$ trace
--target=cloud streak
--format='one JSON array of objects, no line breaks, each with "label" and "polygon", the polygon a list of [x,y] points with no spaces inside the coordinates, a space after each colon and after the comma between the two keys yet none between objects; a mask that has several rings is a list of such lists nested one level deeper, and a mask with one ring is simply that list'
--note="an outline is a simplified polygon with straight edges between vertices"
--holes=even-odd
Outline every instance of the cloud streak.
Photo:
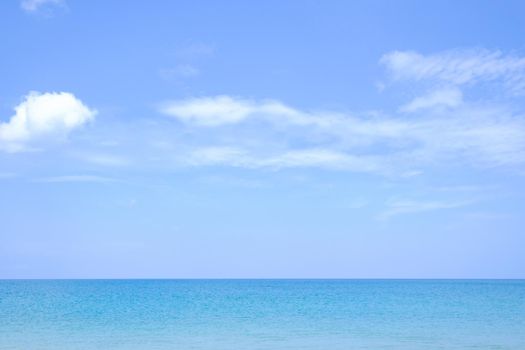
[{"label": "cloud streak", "polygon": [[471,200],[453,201],[429,201],[407,200],[395,200],[387,203],[387,209],[377,217],[381,220],[386,220],[399,215],[422,213],[440,210],[454,209],[467,206],[472,204],[476,201]]},{"label": "cloud streak", "polygon": [[209,147],[195,150],[190,153],[187,159],[187,164],[195,166],[208,166],[215,165],[239,167],[256,169],[261,168],[276,170],[288,168],[320,168],[338,170],[349,170],[359,172],[378,172],[382,168],[378,159],[363,157],[357,157],[340,152],[324,149],[307,149],[291,151],[275,154],[262,155],[250,152],[244,149],[229,147]]},{"label": "cloud streak", "polygon": [[20,3],[21,8],[25,11],[30,13],[39,11],[42,8],[48,6],[62,6],[65,4],[65,0],[22,0]]},{"label": "cloud streak", "polygon": [[472,84],[485,81],[495,81],[500,80],[513,91],[521,93],[525,92],[525,58],[511,55],[505,55],[499,51],[491,51],[484,49],[472,49],[468,50],[452,50],[435,54],[425,55],[412,51],[395,51],[385,54],[380,61],[388,70],[394,80],[411,80],[416,81],[433,80],[438,82],[456,85]]}]

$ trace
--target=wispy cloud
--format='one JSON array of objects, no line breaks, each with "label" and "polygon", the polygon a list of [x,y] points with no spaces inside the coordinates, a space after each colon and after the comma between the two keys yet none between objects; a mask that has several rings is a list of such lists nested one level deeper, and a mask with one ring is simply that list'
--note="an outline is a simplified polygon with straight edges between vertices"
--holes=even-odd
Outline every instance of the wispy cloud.
[{"label": "wispy cloud", "polygon": [[387,203],[387,209],[378,216],[379,219],[386,220],[399,215],[420,213],[440,210],[453,209],[467,206],[476,202],[473,200],[445,201],[426,201],[405,199],[407,200],[395,200]]},{"label": "wispy cloud", "polygon": [[96,153],[91,152],[87,153],[83,153],[75,154],[74,156],[79,159],[85,162],[91,163],[97,165],[108,167],[121,167],[130,165],[132,163],[129,157],[125,156],[106,153]]},{"label": "wispy cloud", "polygon": [[377,159],[365,157],[358,157],[326,149],[309,149],[286,151],[281,153],[275,154],[262,155],[258,153],[253,153],[243,149],[228,147],[209,147],[195,150],[188,155],[187,159],[187,163],[194,166],[211,165],[218,165],[251,168],[264,168],[278,170],[278,169],[303,167],[348,170],[359,172],[379,172],[384,169],[379,160]]},{"label": "wispy cloud", "polygon": [[[329,111],[303,111],[274,100],[259,101],[228,96],[205,97],[168,102],[162,107],[160,111],[177,119],[193,131],[193,136],[209,128],[228,127],[236,137],[223,139],[219,143],[203,145],[194,154],[198,164],[216,164],[251,167],[269,167],[318,166],[328,168],[387,173],[397,168],[396,172],[415,171],[409,168],[444,162],[467,161],[472,164],[491,166],[510,164],[522,164],[525,160],[525,120],[503,106],[461,102],[461,92],[453,89],[437,92],[415,100],[405,106],[404,111],[409,111],[415,116],[409,119],[396,115],[366,113],[352,114]],[[246,137],[242,136],[251,130],[250,123],[257,123],[259,132]],[[272,151],[272,145],[277,141],[282,145]]]},{"label": "wispy cloud", "polygon": [[500,80],[509,88],[515,92],[525,92],[525,58],[513,55],[505,55],[499,51],[491,51],[484,49],[472,49],[468,50],[453,50],[429,55],[425,55],[412,51],[396,51],[385,54],[380,61],[390,72],[393,78],[397,80],[413,80],[417,81],[432,80],[457,85],[471,84],[483,81],[493,81]]},{"label": "wispy cloud", "polygon": [[40,10],[45,7],[48,8],[51,6],[64,6],[65,4],[65,0],[22,0],[20,3],[21,8],[25,11],[28,12],[36,12]]},{"label": "wispy cloud", "polygon": [[180,83],[187,79],[194,78],[201,75],[202,72],[201,67],[203,60],[214,54],[215,48],[211,45],[200,43],[195,43],[182,47],[176,50],[174,55],[175,61],[158,70],[158,74],[160,78],[166,81],[171,81]]},{"label": "wispy cloud", "polygon": [[445,89],[439,89],[432,92],[423,96],[415,98],[415,99],[400,108],[400,111],[405,112],[414,112],[425,109],[436,108],[451,108],[458,107],[462,102],[462,93],[459,89],[455,88],[449,88]]}]

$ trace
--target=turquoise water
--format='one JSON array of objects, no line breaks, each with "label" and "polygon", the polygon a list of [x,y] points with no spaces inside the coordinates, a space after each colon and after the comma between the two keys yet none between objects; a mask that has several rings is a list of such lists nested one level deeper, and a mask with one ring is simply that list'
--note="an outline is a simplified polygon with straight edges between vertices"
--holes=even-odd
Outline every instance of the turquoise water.
[{"label": "turquoise water", "polygon": [[490,349],[525,349],[525,281],[453,280],[195,280],[59,280],[53,281],[0,281],[0,349]]}]

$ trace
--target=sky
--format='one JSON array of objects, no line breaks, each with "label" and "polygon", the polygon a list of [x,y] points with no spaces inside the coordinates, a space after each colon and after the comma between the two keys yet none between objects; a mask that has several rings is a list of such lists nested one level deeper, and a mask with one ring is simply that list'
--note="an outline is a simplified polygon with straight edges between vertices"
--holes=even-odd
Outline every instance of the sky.
[{"label": "sky", "polygon": [[525,278],[525,48],[524,1],[465,1],[161,1],[8,0],[0,4],[0,278]]}]

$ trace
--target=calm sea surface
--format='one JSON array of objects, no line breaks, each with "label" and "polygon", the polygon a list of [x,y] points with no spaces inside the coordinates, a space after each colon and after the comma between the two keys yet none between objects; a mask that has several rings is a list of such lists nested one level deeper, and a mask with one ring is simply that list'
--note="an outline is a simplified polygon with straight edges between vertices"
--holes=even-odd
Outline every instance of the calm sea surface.
[{"label": "calm sea surface", "polygon": [[289,349],[525,349],[525,281],[480,280],[222,280],[60,280],[54,281],[0,281],[0,349]]}]

